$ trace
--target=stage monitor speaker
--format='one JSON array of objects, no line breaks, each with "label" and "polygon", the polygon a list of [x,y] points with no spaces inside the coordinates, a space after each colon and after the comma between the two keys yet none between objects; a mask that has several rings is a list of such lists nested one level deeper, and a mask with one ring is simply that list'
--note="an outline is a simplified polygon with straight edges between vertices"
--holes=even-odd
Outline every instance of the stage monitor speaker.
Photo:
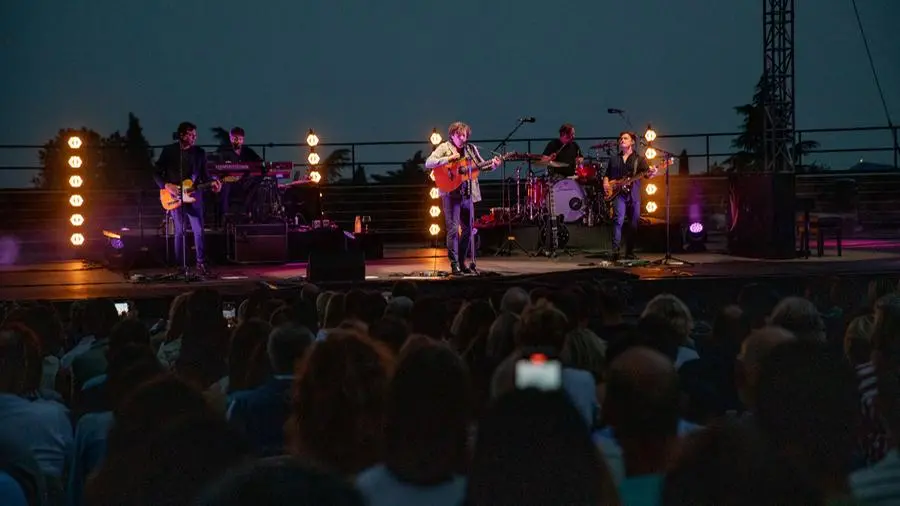
[{"label": "stage monitor speaker", "polygon": [[366,263],[364,251],[357,249],[338,251],[314,251],[310,252],[307,268],[307,280],[312,283],[325,282],[361,282],[365,280],[365,273]]},{"label": "stage monitor speaker", "polygon": [[728,250],[730,254],[750,258],[773,259],[796,258],[795,174],[791,173],[756,173],[754,174],[732,174],[729,178],[729,194],[730,198],[729,215]]}]

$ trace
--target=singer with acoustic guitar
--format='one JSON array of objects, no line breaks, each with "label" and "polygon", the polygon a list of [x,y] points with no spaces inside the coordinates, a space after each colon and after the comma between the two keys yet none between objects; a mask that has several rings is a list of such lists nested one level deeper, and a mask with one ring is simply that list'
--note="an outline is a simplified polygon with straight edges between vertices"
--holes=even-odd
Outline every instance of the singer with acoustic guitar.
[{"label": "singer with acoustic guitar", "polygon": [[[173,198],[169,206],[163,201],[164,207],[170,207],[175,231],[175,258],[179,266],[183,264],[184,226],[184,217],[189,222],[194,236],[197,268],[201,275],[208,275],[209,271],[205,262],[204,247],[203,188],[209,186],[216,192],[221,190],[222,183],[211,179],[206,168],[206,154],[203,149],[195,145],[197,137],[196,126],[189,122],[182,122],[173,136],[176,142],[164,147],[155,165],[154,179],[160,189],[168,192]],[[186,186],[194,186],[197,191],[187,192]]]},{"label": "singer with acoustic guitar", "polygon": [[653,177],[657,173],[657,169],[650,167],[645,157],[635,151],[637,137],[633,133],[625,131],[620,134],[618,139],[619,155],[611,158],[607,171],[602,178],[602,183],[605,196],[611,201],[613,211],[614,227],[612,244],[613,250],[612,255],[614,260],[618,260],[620,255],[620,249],[623,237],[623,226],[627,215],[630,221],[629,233],[625,236],[625,259],[635,259],[634,250],[634,243],[639,223],[641,211],[641,183],[640,179]]},{"label": "singer with acoustic guitar", "polygon": [[[425,163],[425,167],[433,171],[437,185],[440,191],[445,222],[446,242],[452,274],[456,275],[471,272],[475,267],[474,262],[466,265],[465,261],[474,257],[474,251],[470,251],[471,226],[474,219],[474,204],[482,200],[477,178],[480,171],[496,169],[500,164],[502,159],[498,157],[485,161],[476,146],[467,143],[472,130],[467,124],[460,122],[453,122],[448,129],[449,140],[437,145]],[[463,242],[460,249],[460,234]],[[460,267],[461,257],[464,261]]]}]

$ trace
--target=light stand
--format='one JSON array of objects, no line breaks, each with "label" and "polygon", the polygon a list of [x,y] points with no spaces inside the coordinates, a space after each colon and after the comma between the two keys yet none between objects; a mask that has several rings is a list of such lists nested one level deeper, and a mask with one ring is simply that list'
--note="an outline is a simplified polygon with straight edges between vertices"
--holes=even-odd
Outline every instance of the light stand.
[{"label": "light stand", "polygon": [[[507,193],[505,173],[506,165],[506,158],[508,142],[511,138],[524,123],[529,122],[530,118],[522,118],[518,120],[516,125],[493,151],[500,151],[502,156],[501,171],[501,204],[505,201],[504,194]],[[511,256],[514,249],[520,250],[527,255],[531,254],[517,240],[512,231],[512,215],[508,209],[507,216],[507,230],[506,239],[499,249],[495,252],[495,256]],[[518,175],[517,177],[517,194],[518,192]]]},{"label": "light stand", "polygon": [[[666,231],[665,236],[665,254],[662,258],[651,261],[651,265],[669,265],[692,266],[692,263],[672,256],[671,252],[670,227],[670,173],[671,163],[667,163],[664,176],[666,189],[665,190],[665,227]],[[671,154],[665,153],[667,157]]]}]

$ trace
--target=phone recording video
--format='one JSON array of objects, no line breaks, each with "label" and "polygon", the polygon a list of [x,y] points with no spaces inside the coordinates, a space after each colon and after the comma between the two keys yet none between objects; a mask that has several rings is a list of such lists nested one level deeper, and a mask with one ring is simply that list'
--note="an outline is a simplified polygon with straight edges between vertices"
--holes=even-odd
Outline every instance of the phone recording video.
[{"label": "phone recording video", "polygon": [[515,376],[515,384],[517,389],[535,388],[545,391],[551,391],[560,389],[562,382],[562,367],[560,362],[555,360],[548,360],[546,356],[541,354],[532,354],[528,358],[520,360],[516,363]]},{"label": "phone recording video", "polygon": [[223,303],[223,313],[222,311],[223,316],[228,322],[229,326],[233,325],[236,318],[236,311],[234,303],[230,302]]},{"label": "phone recording video", "polygon": [[128,314],[129,312],[129,303],[127,302],[116,302],[115,307],[119,316],[124,316]]}]

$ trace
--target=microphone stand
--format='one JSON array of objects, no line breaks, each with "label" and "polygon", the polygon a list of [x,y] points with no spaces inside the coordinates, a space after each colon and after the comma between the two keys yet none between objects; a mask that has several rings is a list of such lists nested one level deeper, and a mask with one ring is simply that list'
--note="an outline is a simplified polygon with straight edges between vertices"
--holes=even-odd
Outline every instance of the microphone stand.
[{"label": "microphone stand", "polygon": [[[187,237],[186,232],[186,211],[184,206],[187,205],[184,201],[185,193],[183,186],[185,180],[184,175],[184,158],[185,154],[179,137],[177,144],[179,161],[179,177],[180,197],[181,203],[178,209],[180,215],[181,229],[182,245],[181,249],[182,253],[182,264],[179,271],[166,279],[173,281],[180,280],[186,283],[200,280],[196,276],[192,276],[189,271],[186,258],[187,251],[186,244]],[[173,238],[177,243],[177,231]],[[174,251],[175,245],[172,246]]]},{"label": "microphone stand", "polygon": [[[670,228],[670,172],[671,164],[667,163],[664,177],[666,189],[665,190],[665,206],[666,210],[665,215],[665,253],[663,257],[650,262],[650,265],[669,265],[692,266],[691,262],[672,256],[671,251]],[[657,150],[665,155],[666,159],[675,159],[672,154],[661,150]]]},{"label": "microphone stand", "polygon": [[[527,255],[530,255],[529,251],[522,246],[517,240],[512,231],[512,219],[511,210],[507,209],[507,234],[506,239],[495,253],[495,256],[511,256],[514,248],[520,250]],[[506,193],[506,180],[505,176],[506,168],[506,158],[508,142],[521,126],[526,122],[524,118],[518,120],[516,125],[502,141],[498,145],[493,151],[500,151],[502,156],[501,161],[501,206],[504,202],[504,196]]]}]

